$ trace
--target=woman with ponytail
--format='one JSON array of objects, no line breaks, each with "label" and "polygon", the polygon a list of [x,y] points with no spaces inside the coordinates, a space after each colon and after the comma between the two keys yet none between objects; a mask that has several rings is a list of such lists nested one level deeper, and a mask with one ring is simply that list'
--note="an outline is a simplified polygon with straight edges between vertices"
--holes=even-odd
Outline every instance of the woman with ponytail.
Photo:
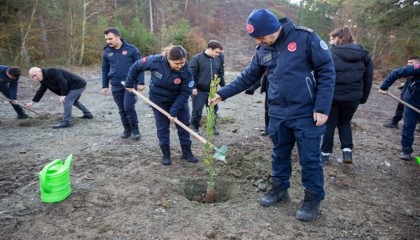
[{"label": "woman with ponytail", "polygon": [[336,127],[338,130],[339,137],[341,144],[341,148],[343,155],[343,162],[346,164],[352,164],[352,156],[353,144],[351,122],[353,116],[357,109],[359,104],[364,104],[367,100],[372,86],[373,68],[373,63],[368,50],[364,49],[361,45],[357,44],[349,28],[346,25],[345,27],[336,29],[330,33],[330,42],[332,55],[334,62],[336,74],[335,89],[330,114],[326,123],[326,129],[323,138],[321,148],[321,158],[324,165],[329,164],[329,155],[332,154],[334,141],[334,134]]},{"label": "woman with ponytail", "polygon": [[[164,49],[163,53],[142,58],[133,64],[130,69],[124,86],[131,92],[133,88],[133,84],[138,75],[147,70],[151,72],[149,91],[149,99],[170,114],[170,118],[153,108],[159,143],[163,156],[161,163],[164,165],[171,165],[170,138],[170,123],[175,117],[186,126],[190,125],[190,118],[188,100],[194,87],[194,83],[191,70],[186,62],[187,56],[187,52],[182,46],[178,45],[172,46],[172,45]],[[191,142],[189,132],[176,124],[179,139],[182,151],[182,158],[192,163],[198,162],[191,151]],[[144,89],[144,82],[138,86],[140,91]]]}]

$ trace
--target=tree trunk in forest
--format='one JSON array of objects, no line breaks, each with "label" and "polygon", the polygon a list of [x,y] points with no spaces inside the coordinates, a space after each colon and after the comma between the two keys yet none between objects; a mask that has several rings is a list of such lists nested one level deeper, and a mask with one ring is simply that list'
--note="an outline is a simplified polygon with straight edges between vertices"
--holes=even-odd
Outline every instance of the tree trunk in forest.
[{"label": "tree trunk in forest", "polygon": [[152,4],[152,0],[149,0],[149,8],[150,24],[150,32],[152,33],[154,32],[153,21],[153,11]]},{"label": "tree trunk in forest", "polygon": [[48,44],[48,40],[47,35],[45,29],[46,29],[44,24],[44,20],[42,15],[39,15],[39,19],[41,30],[41,40],[43,45],[45,57],[49,58],[48,57],[50,56],[50,52]]},{"label": "tree trunk in forest", "polygon": [[184,12],[186,12],[188,7],[188,0],[185,0],[185,3]]},{"label": "tree trunk in forest", "polygon": [[[26,33],[24,31],[24,26],[23,28],[24,22],[21,10],[19,13],[18,12],[20,18],[21,24],[20,23],[21,41],[21,50],[20,55],[22,58],[22,59],[26,66],[29,66],[30,62],[30,60],[28,50],[26,44],[29,33],[30,30],[32,25],[35,13],[37,8],[38,2],[38,0],[36,0],[33,8],[31,16]],[[15,60],[18,61],[19,57],[18,55],[18,58]]]},{"label": "tree trunk in forest", "polygon": [[86,2],[87,1],[83,0],[83,4],[82,21],[82,33],[81,40],[80,53],[78,61],[78,66],[81,66],[83,62],[84,53],[85,45],[85,40],[87,25],[87,8],[91,1],[86,3]]}]

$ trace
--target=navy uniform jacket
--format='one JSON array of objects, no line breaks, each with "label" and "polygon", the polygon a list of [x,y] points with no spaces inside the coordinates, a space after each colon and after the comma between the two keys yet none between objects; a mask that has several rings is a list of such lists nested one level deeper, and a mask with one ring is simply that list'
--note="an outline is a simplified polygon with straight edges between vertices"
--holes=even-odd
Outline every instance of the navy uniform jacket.
[{"label": "navy uniform jacket", "polygon": [[[171,116],[176,117],[180,109],[186,104],[194,86],[194,83],[191,71],[187,63],[179,71],[171,70],[169,67],[169,63],[163,55],[159,54],[149,56],[135,62],[130,69],[126,80],[125,87],[128,88],[133,88],[136,79],[139,74],[143,74],[148,69],[151,73],[151,77],[149,91],[149,99],[158,105],[171,106],[169,113]],[[143,81],[138,83],[144,85],[144,78]]]},{"label": "navy uniform jacket", "polygon": [[207,94],[210,90],[210,85],[216,73],[219,76],[220,80],[219,86],[225,86],[224,73],[224,57],[222,52],[220,55],[214,58],[209,56],[204,52],[199,53],[192,57],[189,63],[191,70],[193,74],[195,83],[195,87],[200,91],[207,92]]},{"label": "navy uniform jacket", "polygon": [[273,45],[269,46],[261,45],[257,50],[251,62],[247,67],[231,84],[222,88],[217,92],[223,100],[243,91],[252,86],[255,82],[259,81],[266,68],[268,72],[268,94],[269,116],[279,119],[293,119],[303,117],[313,116],[314,111],[328,115],[330,111],[334,89],[335,81],[335,74],[333,61],[327,45],[319,36],[310,29],[303,27],[294,25],[289,18],[284,18],[279,20],[282,27],[279,37]]},{"label": "navy uniform jacket", "polygon": [[41,84],[38,90],[32,100],[34,102],[39,102],[42,97],[46,91],[48,89],[56,94],[60,96],[67,96],[70,90],[80,89],[86,86],[86,81],[81,77],[62,69],[58,68],[47,68],[42,70],[43,80],[39,83]]},{"label": "navy uniform jacket", "polygon": [[8,68],[9,68],[8,66],[0,65],[0,88],[3,88],[3,86],[7,86],[8,84],[9,91],[9,95],[11,100],[17,100],[17,95],[18,83],[19,77],[18,77],[15,79],[9,78],[6,73]]},{"label": "navy uniform jacket", "polygon": [[[120,49],[111,48],[108,44],[104,47],[102,58],[102,88],[109,88],[109,84],[111,84],[114,90],[119,90],[124,89],[124,86],[120,83],[126,79],[128,72],[131,66],[138,60],[142,58],[142,57],[138,49],[133,45],[127,42],[123,39],[121,39],[122,45]],[[144,73],[138,75],[136,83],[144,82]],[[135,83],[135,88],[137,85]]]},{"label": "navy uniform jacket", "polygon": [[408,86],[406,91],[409,91],[411,96],[420,101],[420,64],[414,64],[416,65],[412,65],[404,67],[399,68],[393,71],[387,76],[382,84],[381,83],[380,89],[385,91],[389,89],[389,88],[397,79],[401,78],[406,77],[411,79]]}]

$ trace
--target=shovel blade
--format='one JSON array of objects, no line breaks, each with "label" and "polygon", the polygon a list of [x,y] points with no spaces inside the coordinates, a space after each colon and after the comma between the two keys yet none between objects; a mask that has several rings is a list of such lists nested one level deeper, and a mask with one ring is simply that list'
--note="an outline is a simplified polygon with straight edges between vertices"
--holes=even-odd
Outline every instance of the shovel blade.
[{"label": "shovel blade", "polygon": [[226,154],[228,150],[228,147],[224,145],[223,146],[218,149],[219,148],[214,147],[215,153],[213,154],[213,158],[217,160],[219,160],[225,163],[227,163],[226,158]]}]

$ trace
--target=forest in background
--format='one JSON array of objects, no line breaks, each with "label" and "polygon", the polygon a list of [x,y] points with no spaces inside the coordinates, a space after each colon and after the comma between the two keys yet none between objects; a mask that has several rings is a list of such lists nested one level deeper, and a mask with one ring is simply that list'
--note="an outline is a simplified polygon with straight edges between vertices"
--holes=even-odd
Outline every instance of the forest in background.
[{"label": "forest in background", "polygon": [[[0,0],[0,27],[2,31],[0,38],[0,64],[28,67],[32,65],[43,66],[87,66],[101,63],[102,50],[105,44],[103,29],[114,25],[121,30],[122,37],[137,46],[143,55],[155,54],[170,43],[183,45],[191,55],[203,50],[208,39],[213,38],[223,42],[236,40],[229,38],[229,25],[243,23],[235,28],[245,27],[246,16],[236,16],[233,11],[227,20],[220,17],[220,11],[229,12],[233,9],[224,9],[225,4],[238,2],[237,7],[241,7],[243,1],[238,0],[36,0]],[[403,64],[411,55],[420,55],[419,30],[420,2],[416,0],[304,0],[294,4],[287,0],[249,0],[248,4],[254,4],[256,8],[268,8],[279,17],[290,17],[297,23],[314,29],[324,40],[328,41],[330,32],[334,29],[346,25],[351,28],[358,42],[370,51],[375,61],[376,68],[387,70]]]}]

